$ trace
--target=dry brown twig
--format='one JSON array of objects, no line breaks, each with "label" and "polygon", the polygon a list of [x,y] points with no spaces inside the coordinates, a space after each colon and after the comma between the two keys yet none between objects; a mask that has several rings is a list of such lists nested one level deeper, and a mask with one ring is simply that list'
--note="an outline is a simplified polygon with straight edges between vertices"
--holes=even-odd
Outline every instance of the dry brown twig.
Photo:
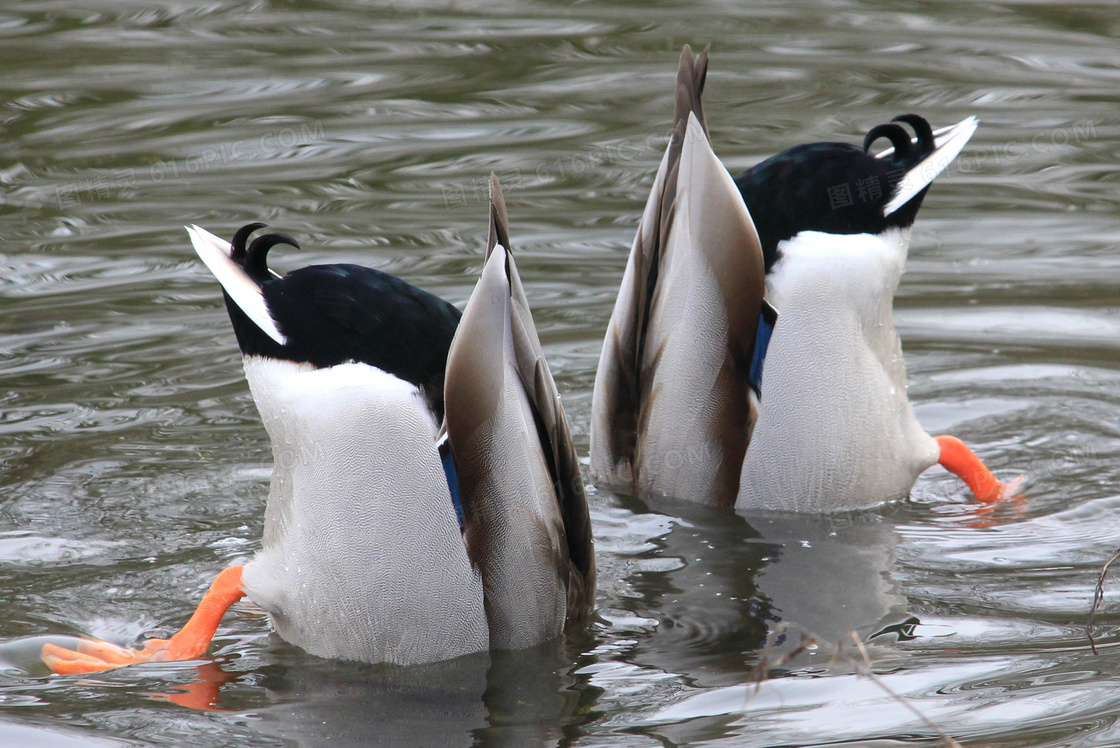
[{"label": "dry brown twig", "polygon": [[[845,663],[853,667],[858,675],[869,680],[913,714],[938,736],[948,748],[962,748],[960,743],[903,697],[887,685],[884,680],[873,672],[871,659],[862,641],[855,631],[848,633],[860,656],[859,660],[853,659],[843,652],[844,639],[834,645],[813,633],[791,623],[783,622],[778,624],[764,646],[759,662],[755,667],[755,694],[759,691],[770,670],[784,665],[812,647],[818,647],[831,654],[830,666],[840,663]],[[800,641],[791,651],[781,654],[771,661],[775,643],[791,629],[796,629],[800,634]],[[1120,550],[1114,558],[1120,557]]]},{"label": "dry brown twig", "polygon": [[1092,630],[1093,620],[1100,607],[1103,602],[1104,588],[1104,584],[1109,567],[1120,557],[1120,550],[1117,550],[1103,566],[1099,575],[1094,594],[1093,603],[1088,618],[1085,629],[1093,654],[1097,656],[1098,652]]}]

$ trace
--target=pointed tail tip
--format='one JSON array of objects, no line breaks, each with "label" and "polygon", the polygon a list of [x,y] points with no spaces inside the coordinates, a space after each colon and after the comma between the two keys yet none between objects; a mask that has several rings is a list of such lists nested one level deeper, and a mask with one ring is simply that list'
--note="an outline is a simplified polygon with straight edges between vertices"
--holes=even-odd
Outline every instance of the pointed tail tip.
[{"label": "pointed tail tip", "polygon": [[499,179],[495,173],[491,172],[489,182],[490,218],[490,222],[486,256],[488,260],[495,246],[500,244],[508,251],[510,247],[508,214],[503,191]]},{"label": "pointed tail tip", "polygon": [[496,203],[500,203],[504,206],[504,195],[500,180],[495,172],[492,171],[489,176],[489,199],[492,204]]},{"label": "pointed tail tip", "polygon": [[[676,82],[676,97],[674,115],[674,131],[685,126],[690,112],[694,114],[707,135],[707,128],[702,103],[702,96],[706,80],[710,45],[698,54],[694,53],[690,45],[685,44],[681,52]],[[679,134],[683,136],[683,131]]]},{"label": "pointed tail tip", "polygon": [[682,63],[686,60],[690,60],[694,58],[699,59],[707,58],[709,56],[711,48],[711,43],[709,42],[700,52],[694,53],[690,44],[686,43],[683,45],[680,57]]}]

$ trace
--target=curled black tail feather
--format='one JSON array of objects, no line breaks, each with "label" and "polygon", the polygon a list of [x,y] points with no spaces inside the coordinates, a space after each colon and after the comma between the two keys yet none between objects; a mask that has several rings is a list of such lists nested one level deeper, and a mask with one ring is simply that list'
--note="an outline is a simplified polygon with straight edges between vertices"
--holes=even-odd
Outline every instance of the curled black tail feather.
[{"label": "curled black tail feather", "polygon": [[299,249],[300,245],[293,237],[282,233],[271,233],[256,238],[249,246],[242,264],[243,268],[249,276],[259,283],[263,283],[270,277],[267,265],[267,254],[272,247],[278,244],[287,244]]},{"label": "curled black tail feather", "polygon": [[271,277],[267,265],[267,255],[270,249],[278,244],[287,244],[299,249],[300,245],[292,236],[282,233],[272,233],[260,236],[247,245],[249,237],[256,231],[267,226],[265,222],[253,222],[240,227],[232,238],[230,248],[230,258],[239,265],[254,280],[260,285]]},{"label": "curled black tail feather", "polygon": [[[862,147],[838,142],[811,143],[795,146],[741,173],[735,180],[758,230],[768,273],[780,256],[778,243],[808,230],[839,234],[871,233],[877,234],[890,227],[907,227],[913,224],[925,193],[925,188],[887,217],[883,211],[896,192],[900,181],[936,149],[935,137],[927,120],[917,114],[907,113],[871,128],[863,139]],[[889,140],[893,148],[880,158],[870,151],[878,139]]]},{"label": "curled black tail feather", "polygon": [[268,233],[249,241],[251,235],[266,225],[258,222],[242,226],[231,240],[230,257],[260,289],[267,311],[285,342],[266,334],[223,289],[228,313],[242,354],[300,363],[322,368],[353,362],[368,364],[421,389],[437,423],[443,419],[443,382],[448,350],[461,314],[452,304],[377,269],[348,264],[313,265],[279,276],[267,269],[268,250],[280,243],[300,248],[295,238],[283,233]]},{"label": "curled black tail feather", "polygon": [[240,265],[244,266],[244,262],[246,255],[246,246],[249,236],[256,231],[267,226],[267,224],[262,222],[254,222],[242,226],[235,234],[231,241],[230,257]]},{"label": "curled black tail feather", "polygon": [[868,152],[872,144],[879,138],[885,138],[889,140],[895,149],[891,160],[904,162],[909,159],[912,145],[911,136],[901,125],[891,123],[877,125],[870,130],[865,137],[863,143],[864,152]]},{"label": "curled black tail feather", "polygon": [[926,119],[916,114],[911,113],[900,115],[892,119],[892,122],[903,122],[910,125],[913,129],[918,140],[918,154],[919,158],[924,158],[935,149],[936,144],[932,128]]}]

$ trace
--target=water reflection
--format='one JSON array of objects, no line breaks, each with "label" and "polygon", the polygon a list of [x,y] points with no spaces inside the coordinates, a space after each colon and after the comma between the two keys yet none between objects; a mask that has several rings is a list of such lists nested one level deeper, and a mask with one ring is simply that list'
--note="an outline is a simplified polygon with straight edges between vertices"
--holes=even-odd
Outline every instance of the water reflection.
[{"label": "water reflection", "polygon": [[[584,722],[598,689],[576,687],[578,679],[570,674],[576,652],[564,642],[554,642],[529,650],[482,653],[425,665],[401,667],[327,660],[311,656],[273,636],[260,637],[249,650],[241,649],[248,659],[230,658],[228,648],[220,649],[218,660],[199,663],[155,663],[69,679],[108,689],[119,683],[137,683],[139,697],[185,709],[225,715],[238,721],[249,716],[255,734],[291,745],[468,746],[558,746]],[[10,677],[42,677],[49,674],[38,655],[46,642],[73,649],[77,637],[46,635],[0,643],[0,671]]]},{"label": "water reflection", "polygon": [[[579,715],[594,690],[578,691],[571,675],[572,654],[560,641],[524,651],[481,653],[448,661],[409,667],[380,666],[324,660],[307,655],[271,637],[273,645],[251,672],[254,685],[264,690],[268,702],[249,708],[260,734],[300,746],[336,745],[423,746],[537,746],[551,748],[560,744],[586,718]],[[228,680],[234,677],[229,671],[220,676],[212,671],[200,680],[213,684],[215,676]],[[235,697],[226,700],[224,707],[246,709]]]},{"label": "water reflection", "polygon": [[[779,549],[774,559],[759,571],[758,584],[771,601],[776,619],[809,631],[826,642],[838,642],[854,632],[863,640],[882,641],[903,624],[913,619],[908,603],[893,578],[899,536],[890,519],[894,506],[889,506],[880,511],[848,512],[835,515],[809,517],[779,513],[749,514],[746,518],[765,538]],[[825,651],[822,658],[831,656]]]},{"label": "water reflection", "polygon": [[[666,522],[651,525],[661,532],[647,539],[649,544],[632,558],[633,571],[626,577],[632,592],[617,602],[617,609],[634,618],[651,622],[638,631],[626,660],[668,673],[688,675],[704,686],[741,682],[746,665],[766,638],[769,622],[775,619],[770,599],[758,589],[757,574],[781,549],[763,539],[745,520],[731,512],[713,512],[710,508],[665,500],[644,502],[634,498],[618,497],[623,506],[636,515],[653,514],[668,518]],[[617,610],[609,610],[608,616],[618,616]]]},{"label": "water reflection", "polygon": [[483,700],[487,685],[486,675],[491,662],[485,654],[410,668],[374,667],[366,665],[321,660],[296,651],[283,652],[283,648],[270,652],[265,664],[256,669],[256,683],[267,692],[268,704],[252,710],[261,734],[297,746],[317,746],[327,743],[348,746],[372,745],[395,746],[470,746],[474,744],[473,732],[487,726],[487,708]]},{"label": "water reflection", "polygon": [[[798,631],[810,632],[825,642],[836,642],[855,632],[861,639],[894,640],[910,632],[899,625],[916,622],[891,575],[899,536],[888,518],[877,512],[854,512],[827,517],[766,512],[744,513],[723,512],[667,499],[640,500],[622,497],[618,500],[636,514],[658,513],[670,518],[663,533],[651,538],[651,547],[637,555],[638,569],[627,577],[634,594],[620,608],[635,617],[656,622],[635,640],[628,659],[644,666],[684,675],[703,687],[742,683],[758,660],[769,635],[771,657],[792,649],[799,641]],[[797,659],[798,666],[829,662],[831,652],[814,652]],[[794,626],[789,635],[780,635],[779,622]]]}]

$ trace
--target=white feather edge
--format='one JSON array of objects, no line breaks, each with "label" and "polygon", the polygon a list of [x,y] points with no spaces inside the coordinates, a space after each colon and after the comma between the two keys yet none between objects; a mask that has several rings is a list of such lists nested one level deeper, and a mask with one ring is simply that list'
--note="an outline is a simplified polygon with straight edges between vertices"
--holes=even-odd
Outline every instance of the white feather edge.
[{"label": "white feather edge", "polygon": [[261,289],[229,256],[229,243],[196,225],[185,226],[196,253],[237,306],[266,334],[280,345],[286,345],[286,337],[280,332],[270,314]]},{"label": "white feather edge", "polygon": [[[894,196],[883,210],[883,215],[888,216],[903,206],[936,178],[959,154],[974,133],[978,126],[978,120],[973,115],[957,124],[934,132],[936,149],[908,172],[898,184]],[[893,152],[893,148],[882,152],[876,156],[881,158]]]}]

